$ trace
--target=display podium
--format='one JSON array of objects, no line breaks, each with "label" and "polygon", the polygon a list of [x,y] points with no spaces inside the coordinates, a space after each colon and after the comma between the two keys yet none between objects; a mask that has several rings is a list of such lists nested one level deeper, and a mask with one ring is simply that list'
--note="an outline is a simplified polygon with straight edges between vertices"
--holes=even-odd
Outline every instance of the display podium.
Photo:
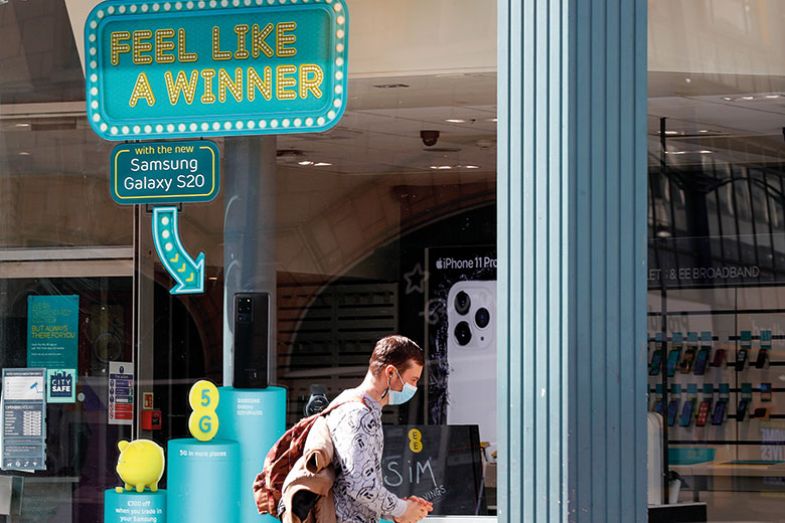
[{"label": "display podium", "polygon": [[251,523],[278,522],[273,516],[259,516],[253,497],[252,485],[256,476],[261,470],[267,453],[280,436],[284,433],[286,426],[286,389],[279,387],[270,387],[263,389],[237,389],[230,387],[219,388],[221,398],[217,410],[220,421],[218,436],[224,440],[232,440],[238,442],[240,448],[239,471],[236,475],[240,486],[239,498],[241,507],[230,521],[240,523]]},{"label": "display podium", "polygon": [[168,479],[167,483],[168,499],[168,511],[177,522],[200,523],[232,522],[239,521],[236,516],[240,511],[241,486],[250,490],[250,483],[247,487],[239,482],[238,471],[240,464],[240,447],[237,442],[221,439],[202,442],[189,438],[168,441]]},{"label": "display podium", "polygon": [[141,493],[134,491],[128,491],[118,492],[114,489],[105,490],[104,499],[104,523],[121,523],[137,521],[143,521],[151,523],[167,523],[167,491],[161,490],[154,492],[147,490]]}]

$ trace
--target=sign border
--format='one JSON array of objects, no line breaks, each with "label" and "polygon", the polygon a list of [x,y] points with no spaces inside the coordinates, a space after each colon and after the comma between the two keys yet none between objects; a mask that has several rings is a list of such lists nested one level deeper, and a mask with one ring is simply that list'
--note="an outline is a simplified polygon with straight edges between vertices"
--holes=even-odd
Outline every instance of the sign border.
[{"label": "sign border", "polygon": [[[86,85],[86,109],[88,122],[97,136],[110,141],[141,140],[285,134],[323,132],[335,126],[346,110],[348,79],[348,49],[349,15],[345,0],[106,0],[95,7],[87,17],[84,28]],[[134,15],[141,16],[180,12],[241,10],[252,8],[290,7],[295,5],[310,6],[324,5],[331,14],[336,45],[332,51],[333,73],[337,82],[330,93],[330,102],[323,114],[292,118],[279,116],[262,118],[234,117],[206,117],[197,122],[190,120],[180,121],[176,118],[169,118],[153,123],[112,122],[102,110],[100,91],[102,76],[97,59],[97,40],[102,27],[112,17]]]}]

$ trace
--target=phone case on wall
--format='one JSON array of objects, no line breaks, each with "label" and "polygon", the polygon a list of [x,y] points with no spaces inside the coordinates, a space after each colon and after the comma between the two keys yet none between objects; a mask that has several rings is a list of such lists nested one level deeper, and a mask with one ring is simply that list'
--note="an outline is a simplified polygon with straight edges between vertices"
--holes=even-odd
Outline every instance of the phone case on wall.
[{"label": "phone case on wall", "polygon": [[649,368],[649,375],[654,376],[659,375],[662,365],[662,349],[656,349],[653,353],[650,361]]},{"label": "phone case on wall", "polygon": [[724,423],[727,410],[727,400],[721,398],[715,405],[712,414],[711,424],[716,426],[721,425]]},{"label": "phone case on wall", "polygon": [[687,374],[691,372],[696,355],[697,350],[693,347],[689,347],[684,351],[682,356],[679,362],[679,371],[684,374]]},{"label": "phone case on wall", "polygon": [[695,400],[687,400],[684,404],[682,410],[680,418],[679,423],[681,427],[689,427],[692,423],[693,413],[694,415]]},{"label": "phone case on wall", "polygon": [[676,369],[681,357],[682,348],[677,348],[670,351],[668,355],[667,368],[667,377],[674,377]]},{"label": "phone case on wall", "polygon": [[712,404],[712,400],[708,399],[703,399],[699,405],[698,412],[696,418],[696,427],[703,427],[706,425],[711,409]]},{"label": "phone case on wall", "polygon": [[668,426],[672,427],[675,425],[678,415],[680,401],[681,400],[677,399],[670,400],[668,405],[667,420]]},{"label": "phone case on wall", "polygon": [[447,424],[479,424],[481,441],[496,442],[496,385],[497,381],[496,356],[496,281],[461,281],[454,284],[448,293],[447,308],[448,313],[447,352],[449,371],[447,380],[448,391]]},{"label": "phone case on wall", "polygon": [[693,373],[696,375],[704,375],[710,358],[710,347],[701,347],[697,354],[693,368]]}]

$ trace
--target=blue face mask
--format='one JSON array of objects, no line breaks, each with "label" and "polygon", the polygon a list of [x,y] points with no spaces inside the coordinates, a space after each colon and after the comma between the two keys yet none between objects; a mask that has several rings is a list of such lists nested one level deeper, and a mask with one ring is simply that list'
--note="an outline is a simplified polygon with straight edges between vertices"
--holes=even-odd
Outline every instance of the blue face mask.
[{"label": "blue face mask", "polygon": [[[399,405],[407,402],[417,393],[417,387],[414,386],[408,383],[404,383],[402,391],[395,391],[390,388],[389,379],[388,381],[388,385],[389,405]],[[396,369],[396,373],[403,384],[403,379]]]}]

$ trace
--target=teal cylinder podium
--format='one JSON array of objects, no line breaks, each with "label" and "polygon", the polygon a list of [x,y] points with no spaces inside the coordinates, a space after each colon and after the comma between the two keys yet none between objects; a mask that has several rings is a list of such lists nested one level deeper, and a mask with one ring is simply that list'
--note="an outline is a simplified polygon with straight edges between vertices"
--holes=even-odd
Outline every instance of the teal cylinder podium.
[{"label": "teal cylinder podium", "polygon": [[104,499],[104,523],[121,523],[137,521],[143,521],[151,523],[167,523],[167,493],[164,489],[153,492],[147,490],[141,493],[130,491],[117,492],[113,489],[105,490]]},{"label": "teal cylinder podium", "polygon": [[240,508],[240,486],[237,472],[240,466],[240,448],[237,442],[220,439],[204,442],[189,438],[169,440],[168,445],[168,474],[167,485],[168,509],[173,521],[195,523],[235,522]]},{"label": "teal cylinder podium", "polygon": [[271,523],[279,521],[271,516],[260,516],[253,498],[252,485],[256,476],[261,470],[267,453],[280,436],[284,433],[286,426],[286,389],[279,387],[269,387],[265,389],[237,389],[230,387],[220,387],[220,402],[217,409],[219,422],[218,438],[237,441],[240,447],[240,464],[238,478],[240,493],[240,510],[231,521],[238,523]]}]

